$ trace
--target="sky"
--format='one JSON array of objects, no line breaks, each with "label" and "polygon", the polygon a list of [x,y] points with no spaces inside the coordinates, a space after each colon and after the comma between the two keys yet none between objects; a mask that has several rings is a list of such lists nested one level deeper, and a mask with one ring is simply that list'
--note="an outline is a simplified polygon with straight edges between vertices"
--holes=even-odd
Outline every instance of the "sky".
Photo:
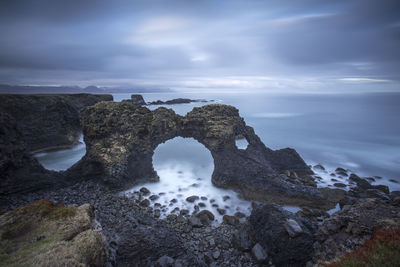
[{"label": "sky", "polygon": [[294,1],[268,0],[215,0],[125,1],[121,0],[105,1],[84,0],[78,1],[37,0],[33,1],[1,0],[0,5],[0,84],[48,85],[111,86],[123,87],[136,86],[166,88],[177,90],[218,90],[324,92],[400,91],[400,5],[398,0],[298,0]]}]

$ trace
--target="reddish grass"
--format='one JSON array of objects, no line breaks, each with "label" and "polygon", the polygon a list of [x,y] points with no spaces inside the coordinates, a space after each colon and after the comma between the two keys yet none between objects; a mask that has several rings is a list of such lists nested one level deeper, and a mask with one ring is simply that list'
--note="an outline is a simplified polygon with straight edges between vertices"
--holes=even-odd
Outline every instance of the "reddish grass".
[{"label": "reddish grass", "polygon": [[400,266],[400,229],[392,230],[387,230],[381,229],[376,231],[372,239],[366,241],[363,246],[356,250],[348,253],[338,260],[328,265],[330,267],[354,267],[363,266],[367,267],[384,266],[389,267],[396,266]]}]

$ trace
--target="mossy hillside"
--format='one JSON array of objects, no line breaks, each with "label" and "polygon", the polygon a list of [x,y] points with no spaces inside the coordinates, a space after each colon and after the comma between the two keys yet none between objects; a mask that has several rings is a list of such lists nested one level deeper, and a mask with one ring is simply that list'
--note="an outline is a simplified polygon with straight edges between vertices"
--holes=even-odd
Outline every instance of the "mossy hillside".
[{"label": "mossy hillside", "polygon": [[[85,263],[87,259],[99,258],[103,252],[103,239],[100,233],[90,230],[93,224],[94,211],[90,205],[86,204],[79,207],[70,207],[62,205],[58,205],[46,200],[40,200],[6,213],[0,216],[0,235],[1,239],[0,248],[0,265],[19,266],[30,266],[57,265],[56,262],[66,262],[73,260],[79,263]],[[49,261],[54,264],[44,264]]]}]

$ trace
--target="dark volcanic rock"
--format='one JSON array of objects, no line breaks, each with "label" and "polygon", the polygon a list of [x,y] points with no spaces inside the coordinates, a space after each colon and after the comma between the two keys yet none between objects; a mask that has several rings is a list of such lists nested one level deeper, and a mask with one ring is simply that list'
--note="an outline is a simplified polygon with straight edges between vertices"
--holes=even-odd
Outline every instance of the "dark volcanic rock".
[{"label": "dark volcanic rock", "polygon": [[110,95],[73,94],[66,95],[0,95],[0,112],[9,114],[13,119],[19,132],[20,132],[29,152],[55,148],[69,147],[77,143],[79,133],[81,132],[80,118],[79,113],[82,108],[93,105],[102,101],[112,101],[113,97]]},{"label": "dark volcanic rock", "polygon": [[[321,205],[323,201],[322,196],[314,187],[305,185],[300,180],[295,184],[279,177],[278,173],[283,170],[295,171],[298,176],[313,173],[296,152],[290,148],[274,151],[265,147],[251,127],[247,126],[239,115],[238,110],[232,106],[222,105],[208,105],[196,108],[183,117],[178,115],[171,109],[161,108],[151,111],[146,108],[126,102],[121,103],[103,102],[87,108],[82,112],[83,122],[83,130],[87,147],[87,153],[81,161],[68,170],[70,177],[79,174],[86,177],[99,179],[109,186],[122,189],[143,182],[158,181],[158,174],[153,170],[152,159],[155,148],[162,143],[177,136],[191,137],[203,144],[210,150],[214,160],[215,167],[212,176],[212,183],[218,187],[235,189],[244,197],[250,199],[271,200],[281,203],[301,205]],[[247,150],[240,150],[236,148],[235,143],[236,136],[244,136],[249,144]]]},{"label": "dark volcanic rock", "polygon": [[339,211],[335,213],[329,218],[323,222],[316,234],[316,241],[314,245],[315,250],[314,263],[321,263],[332,260],[343,255],[347,252],[363,245],[365,241],[371,237],[376,227],[382,222],[400,219],[400,207],[393,206],[390,202],[370,199],[360,200],[353,205],[346,205]]},{"label": "dark volcanic rock", "polygon": [[72,183],[80,178],[79,175],[66,179],[59,173],[47,170],[42,167],[35,158],[31,156],[31,151],[70,146],[76,143],[80,131],[81,131],[79,111],[83,107],[94,104],[100,101],[112,100],[112,95],[96,95],[81,94],[77,95],[0,95],[0,196],[15,193],[23,193]]},{"label": "dark volcanic rock", "polygon": [[136,94],[132,94],[131,96],[131,100],[132,104],[137,105],[146,105],[146,102],[144,100],[142,95]]},{"label": "dark volcanic rock", "polygon": [[249,219],[249,231],[250,235],[254,241],[260,243],[268,252],[276,266],[304,266],[312,258],[313,250],[313,235],[315,231],[315,227],[307,220],[282,209],[279,206],[271,204],[257,206],[254,208]]},{"label": "dark volcanic rock", "polygon": [[179,98],[175,99],[164,101],[159,100],[151,102],[147,105],[166,105],[179,104],[183,104],[195,102],[208,102],[205,100],[195,100],[184,98]]}]

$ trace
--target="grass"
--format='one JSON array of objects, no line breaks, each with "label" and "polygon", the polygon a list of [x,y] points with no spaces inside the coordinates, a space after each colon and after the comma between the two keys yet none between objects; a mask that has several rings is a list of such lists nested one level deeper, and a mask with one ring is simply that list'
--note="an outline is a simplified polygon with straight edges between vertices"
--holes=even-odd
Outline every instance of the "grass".
[{"label": "grass", "polygon": [[331,267],[356,267],[360,266],[367,267],[373,267],[377,266],[388,267],[400,266],[400,229],[392,230],[381,229],[376,231],[372,239],[366,241],[363,246],[356,250],[352,252],[348,253],[338,260],[327,266]]}]

